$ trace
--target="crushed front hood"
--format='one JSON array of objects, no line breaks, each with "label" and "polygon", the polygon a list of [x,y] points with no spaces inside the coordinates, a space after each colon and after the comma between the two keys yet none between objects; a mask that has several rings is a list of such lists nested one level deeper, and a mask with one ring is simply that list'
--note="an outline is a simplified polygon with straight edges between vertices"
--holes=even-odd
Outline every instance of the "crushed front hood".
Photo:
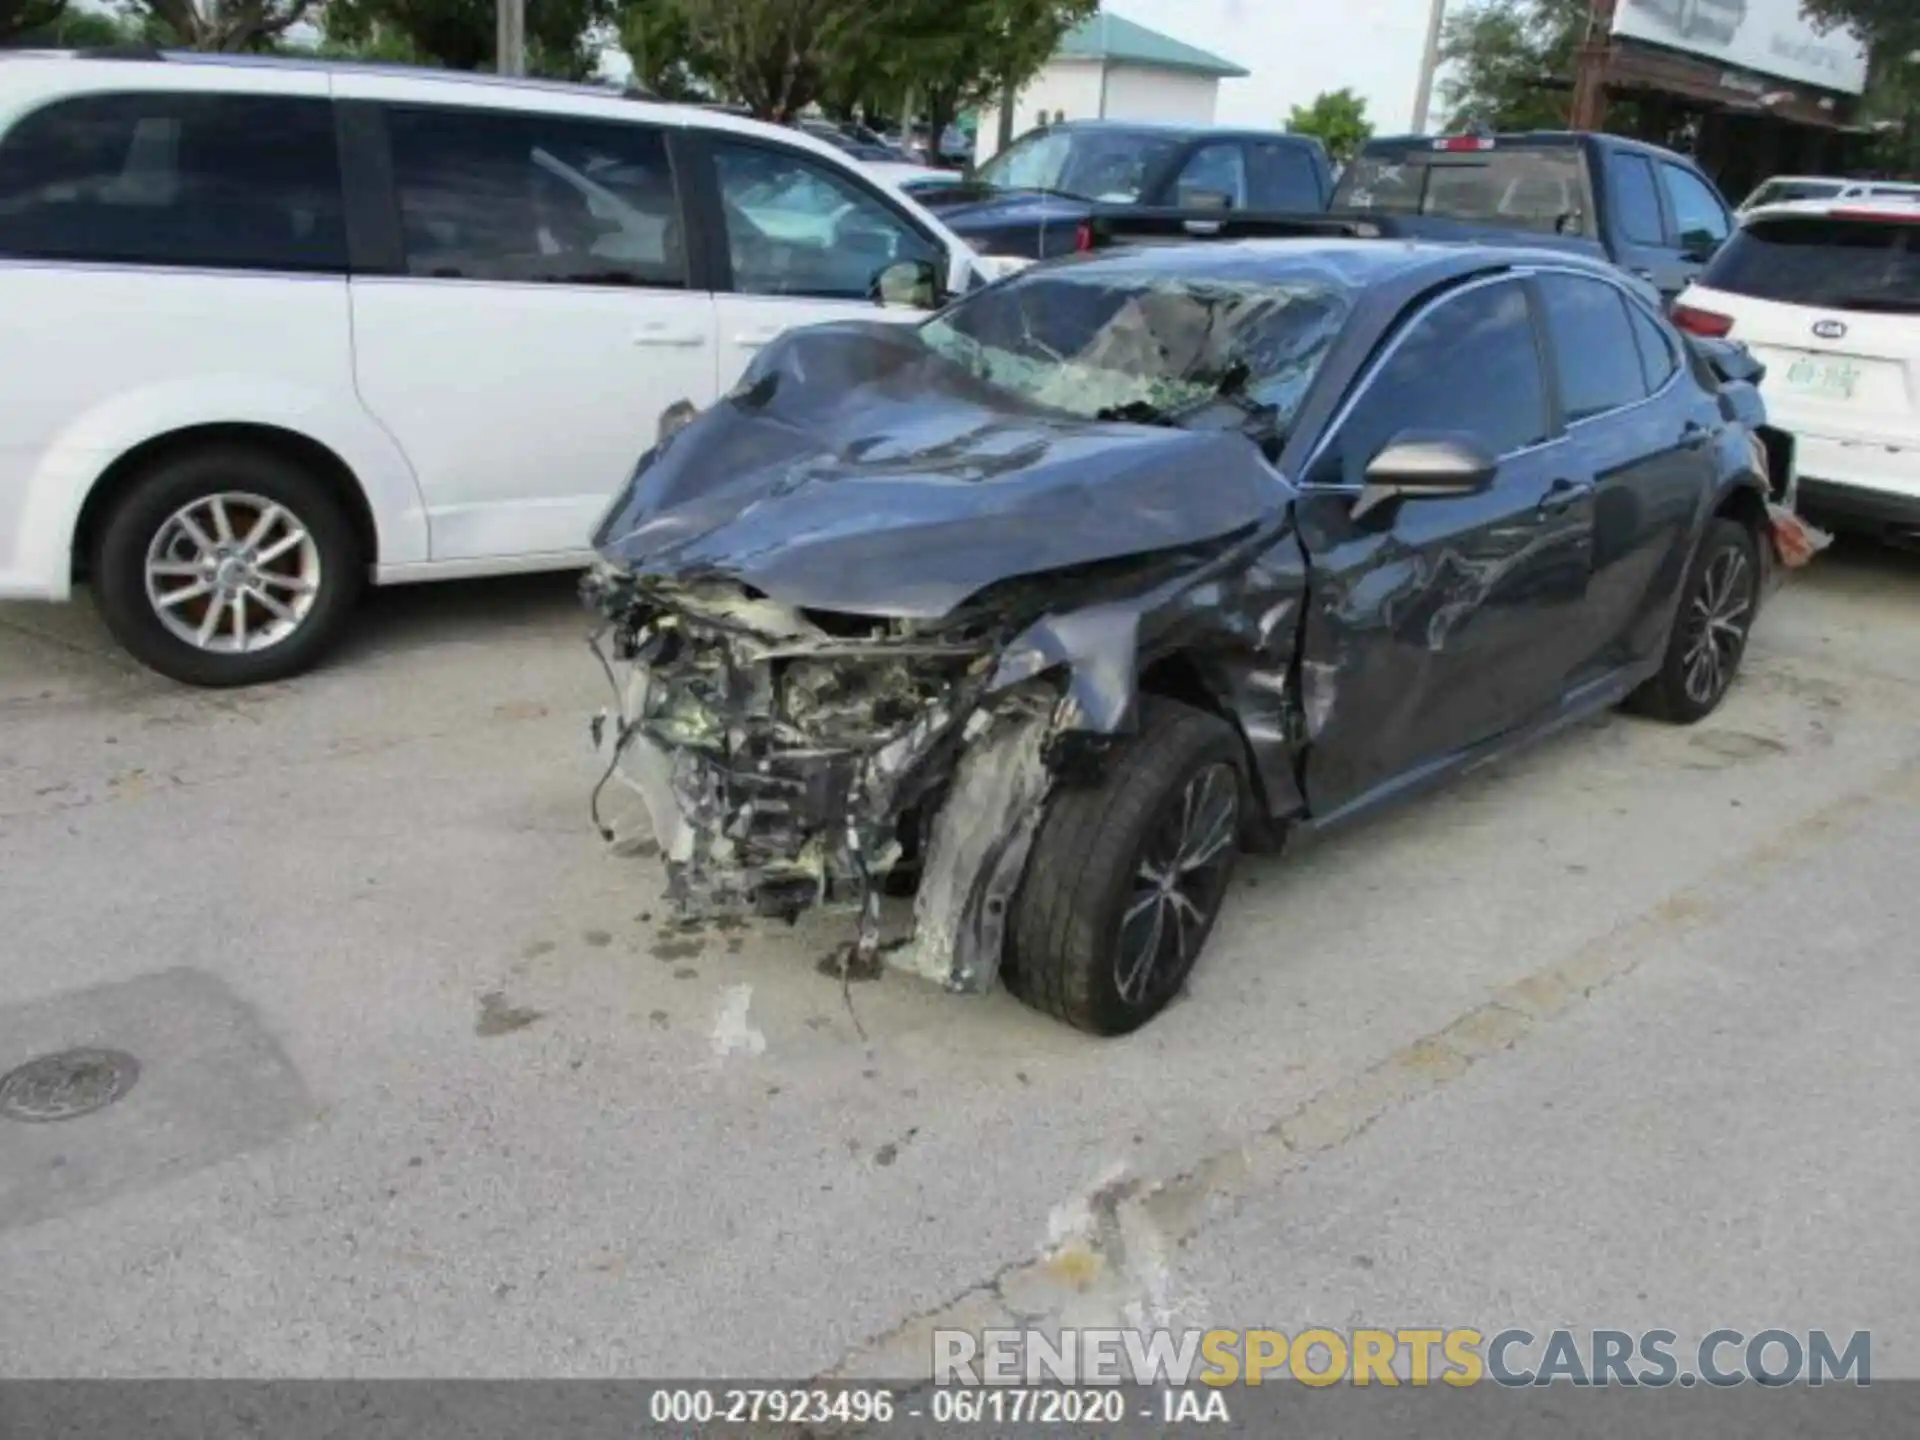
[{"label": "crushed front hood", "polygon": [[1254,444],[1239,434],[1079,421],[1021,403],[928,351],[911,331],[883,323],[849,322],[791,332],[762,352],[734,392],[649,453],[593,539],[603,559],[641,574],[679,581],[725,578],[744,583],[785,605],[879,616],[937,619],[996,581],[1208,542],[1252,525],[1284,504],[1287,493]]}]

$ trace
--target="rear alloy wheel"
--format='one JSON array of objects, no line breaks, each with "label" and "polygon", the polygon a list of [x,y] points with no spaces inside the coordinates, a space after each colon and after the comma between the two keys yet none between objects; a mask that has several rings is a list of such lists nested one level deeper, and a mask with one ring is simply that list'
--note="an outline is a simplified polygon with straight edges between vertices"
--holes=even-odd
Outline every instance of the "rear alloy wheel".
[{"label": "rear alloy wheel", "polygon": [[1688,577],[1661,670],[1629,698],[1629,708],[1672,723],[1691,724],[1713,712],[1720,705],[1738,672],[1760,601],[1760,571],[1754,535],[1747,527],[1731,519],[1716,519],[1711,524]]},{"label": "rear alloy wheel", "polygon": [[321,590],[323,562],[313,535],[293,512],[261,496],[240,492],[223,492],[190,500],[162,523],[149,545],[145,566],[147,599],[165,628],[179,641],[210,653],[242,655],[266,650],[291,636],[308,617]]},{"label": "rear alloy wheel", "polygon": [[1140,732],[1114,751],[1101,785],[1057,792],[1040,827],[1009,927],[1004,972],[1009,989],[1029,1003],[1091,1033],[1116,1036],[1137,1029],[1164,1009],[1183,987],[1208,937],[1228,890],[1247,802],[1238,737],[1225,722],[1203,711],[1151,697],[1144,704]]},{"label": "rear alloy wheel", "polygon": [[195,452],[162,464],[136,481],[105,522],[95,559],[94,586],[102,614],[120,642],[145,665],[184,683],[213,687],[245,685],[283,678],[308,668],[333,640],[359,589],[361,563],[351,527],[327,485],[279,456],[250,450],[221,448]]}]

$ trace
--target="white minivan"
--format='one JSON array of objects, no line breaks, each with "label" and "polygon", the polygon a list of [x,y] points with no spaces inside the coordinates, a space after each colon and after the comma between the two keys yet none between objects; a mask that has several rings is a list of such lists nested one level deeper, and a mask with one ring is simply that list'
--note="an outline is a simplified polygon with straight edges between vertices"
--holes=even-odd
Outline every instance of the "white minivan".
[{"label": "white minivan", "polygon": [[169,54],[135,59],[18,51],[0,57],[0,596],[61,601],[85,577],[113,634],[142,662],[187,684],[240,685],[287,676],[309,666],[337,634],[361,585],[576,567],[588,560],[588,534],[670,412],[714,402],[767,341],[794,325],[857,317],[913,320],[986,277],[968,246],[916,203],[811,136],[715,111],[635,100],[594,88],[357,64]]}]

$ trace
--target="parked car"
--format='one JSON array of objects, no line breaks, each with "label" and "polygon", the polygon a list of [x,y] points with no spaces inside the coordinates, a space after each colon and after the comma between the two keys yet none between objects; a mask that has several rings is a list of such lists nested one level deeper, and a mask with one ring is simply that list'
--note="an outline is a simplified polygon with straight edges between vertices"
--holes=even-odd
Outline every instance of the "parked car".
[{"label": "parked car", "polygon": [[589,558],[588,536],[669,401],[705,404],[727,389],[757,349],[790,326],[858,314],[905,318],[984,278],[977,257],[933,216],[820,141],[714,110],[650,104],[587,88],[388,67],[201,55],[146,60],[17,54],[0,57],[0,346],[15,376],[0,412],[0,597],[64,600],[84,573],[114,635],[150,667],[189,683],[233,686],[293,674],[313,662],[338,633],[361,585],[580,566]]},{"label": "parked car", "polygon": [[1892,181],[1852,180],[1829,177],[1777,176],[1762,183],[1737,207],[1736,214],[1744,214],[1761,207],[1789,201],[1806,200],[1910,197],[1920,202],[1920,184]]},{"label": "parked car", "polygon": [[1776,424],[1797,438],[1799,505],[1811,515],[1844,527],[1871,530],[1906,541],[1920,540],[1920,206],[1902,199],[1865,199],[1789,202],[1753,211],[1673,312],[1677,323],[1694,334],[1742,340],[1768,369],[1762,387]]},{"label": "parked car", "polygon": [[975,146],[974,137],[956,123],[950,123],[943,128],[937,144],[931,142],[930,133],[925,125],[914,126],[902,139],[900,146],[910,159],[931,165],[953,169],[963,168],[971,163]]},{"label": "parked car", "polygon": [[966,992],[995,982],[1075,1026],[1109,1035],[1141,1026],[1179,992],[1225,900],[1238,845],[1330,827],[1619,701],[1684,724],[1714,712],[1737,674],[1772,555],[1758,392],[1708,363],[1606,264],[1529,249],[1302,238],[1119,249],[1027,268],[911,329],[853,322],[798,331],[762,352],[731,394],[648,452],[600,528],[586,594],[606,623],[617,704],[595,724],[607,766],[644,800],[677,903],[695,915],[849,902],[861,917],[853,954],[874,953],[876,888],[900,878],[916,887],[914,936],[896,962]]},{"label": "parked car", "polygon": [[1341,179],[1330,206],[1335,214],[1385,214],[1401,218],[1403,231],[1457,240],[1514,239],[1603,258],[1648,281],[1669,301],[1697,274],[1732,230],[1732,214],[1710,180],[1689,160],[1671,151],[1622,137],[1581,131],[1392,137],[1369,142]]},{"label": "parked car", "polygon": [[842,124],[825,120],[804,119],[798,122],[799,128],[857,160],[865,162],[913,163],[910,155],[885,141],[878,133],[858,124]]},{"label": "parked car", "polygon": [[919,195],[946,188],[952,184],[954,178],[952,172],[910,162],[868,161],[862,167],[877,179],[911,194]]},{"label": "parked car", "polygon": [[1042,258],[1076,251],[1082,226],[1098,208],[1117,206],[1208,208],[1225,211],[1323,212],[1334,187],[1325,148],[1311,137],[1210,127],[1106,121],[1068,121],[1030,132],[946,190],[931,185],[919,192],[927,205],[982,253]]}]

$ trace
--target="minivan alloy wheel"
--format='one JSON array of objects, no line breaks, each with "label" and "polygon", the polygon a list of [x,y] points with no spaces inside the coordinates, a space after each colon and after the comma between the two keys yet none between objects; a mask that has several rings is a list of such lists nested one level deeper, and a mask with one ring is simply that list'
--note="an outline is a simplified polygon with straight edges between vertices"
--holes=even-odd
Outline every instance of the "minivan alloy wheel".
[{"label": "minivan alloy wheel", "polygon": [[202,651],[231,654],[254,653],[281,643],[304,623],[321,589],[321,551],[306,525],[284,505],[251,493],[229,491],[198,496],[172,513],[155,531],[145,561],[146,592],[155,615],[174,637]]},{"label": "minivan alloy wheel", "polygon": [[1697,704],[1710,704],[1727,688],[1738,665],[1752,620],[1754,596],[1753,572],[1746,555],[1735,549],[1725,549],[1715,556],[1703,575],[1689,606],[1687,642],[1683,663],[1684,683],[1688,697]]},{"label": "minivan alloy wheel", "polygon": [[1155,987],[1156,977],[1172,974],[1184,975],[1204,941],[1223,896],[1225,880],[1234,854],[1239,825],[1240,783],[1232,765],[1218,761],[1195,773],[1152,831],[1142,853],[1115,947],[1115,984],[1122,999],[1137,1006]]}]

